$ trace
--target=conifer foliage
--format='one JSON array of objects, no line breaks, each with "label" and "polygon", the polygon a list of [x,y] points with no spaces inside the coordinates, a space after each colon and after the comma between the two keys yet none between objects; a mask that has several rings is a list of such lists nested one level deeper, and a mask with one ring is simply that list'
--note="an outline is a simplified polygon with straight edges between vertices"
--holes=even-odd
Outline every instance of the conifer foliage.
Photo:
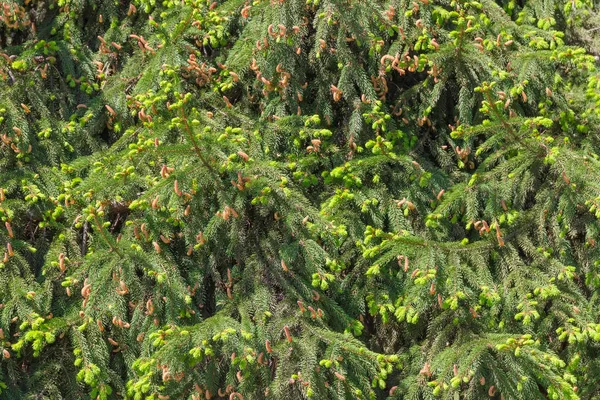
[{"label": "conifer foliage", "polygon": [[600,83],[597,0],[216,0],[0,0],[0,399],[433,399],[600,399],[600,158]]}]

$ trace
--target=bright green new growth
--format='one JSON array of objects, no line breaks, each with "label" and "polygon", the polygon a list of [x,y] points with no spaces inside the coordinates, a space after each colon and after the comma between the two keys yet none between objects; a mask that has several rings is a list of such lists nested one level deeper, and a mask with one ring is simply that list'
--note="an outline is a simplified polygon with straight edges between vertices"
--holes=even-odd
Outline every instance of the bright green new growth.
[{"label": "bright green new growth", "polygon": [[0,291],[0,399],[304,399],[600,399],[600,252],[597,241],[600,233],[600,75],[597,58],[600,19],[597,0],[451,1],[266,0],[248,1],[164,0],[5,0],[0,3]]}]

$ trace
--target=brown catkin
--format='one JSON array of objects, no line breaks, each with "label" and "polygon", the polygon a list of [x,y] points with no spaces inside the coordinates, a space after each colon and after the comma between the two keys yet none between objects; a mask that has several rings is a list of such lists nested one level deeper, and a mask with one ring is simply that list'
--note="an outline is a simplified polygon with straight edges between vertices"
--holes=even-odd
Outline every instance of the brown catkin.
[{"label": "brown catkin", "polygon": [[346,380],[345,376],[344,376],[341,374],[337,372],[334,372],[334,374],[339,380],[344,381]]},{"label": "brown catkin", "polygon": [[9,237],[12,238],[14,237],[13,231],[10,222],[6,221],[5,224],[6,228],[8,232]]},{"label": "brown catkin", "polygon": [[269,340],[267,340],[269,339],[265,340],[265,345],[267,352],[268,353],[272,353],[272,348]]},{"label": "brown catkin", "polygon": [[150,298],[146,303],[147,314],[149,315],[153,314],[154,310],[154,306],[152,301]]},{"label": "brown catkin", "polygon": [[237,152],[237,155],[245,161],[248,161],[249,160],[249,156],[244,152],[240,150],[240,151]]},{"label": "brown catkin", "polygon": [[292,338],[290,330],[288,326],[284,326],[284,328],[283,328],[288,342],[291,343],[292,343]]}]

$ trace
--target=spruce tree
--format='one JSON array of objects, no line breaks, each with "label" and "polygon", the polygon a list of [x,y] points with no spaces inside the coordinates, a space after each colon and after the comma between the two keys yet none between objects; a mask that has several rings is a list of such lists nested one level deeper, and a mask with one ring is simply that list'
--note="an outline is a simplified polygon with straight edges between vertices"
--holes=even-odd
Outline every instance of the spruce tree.
[{"label": "spruce tree", "polygon": [[600,135],[599,2],[595,0],[371,0],[131,0],[1,0],[0,5],[0,319],[0,399],[435,399],[600,399],[600,242]]}]

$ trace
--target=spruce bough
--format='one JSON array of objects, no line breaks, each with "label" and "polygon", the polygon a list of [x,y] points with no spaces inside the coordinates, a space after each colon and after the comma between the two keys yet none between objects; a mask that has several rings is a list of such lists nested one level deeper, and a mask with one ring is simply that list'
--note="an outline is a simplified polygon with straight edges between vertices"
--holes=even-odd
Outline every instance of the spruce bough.
[{"label": "spruce bough", "polygon": [[383,399],[599,399],[600,347],[600,252],[598,247],[600,208],[600,79],[593,31],[600,21],[595,0],[541,1],[378,1],[336,0],[178,1],[6,0],[0,5],[0,298],[0,398],[95,399]]}]

